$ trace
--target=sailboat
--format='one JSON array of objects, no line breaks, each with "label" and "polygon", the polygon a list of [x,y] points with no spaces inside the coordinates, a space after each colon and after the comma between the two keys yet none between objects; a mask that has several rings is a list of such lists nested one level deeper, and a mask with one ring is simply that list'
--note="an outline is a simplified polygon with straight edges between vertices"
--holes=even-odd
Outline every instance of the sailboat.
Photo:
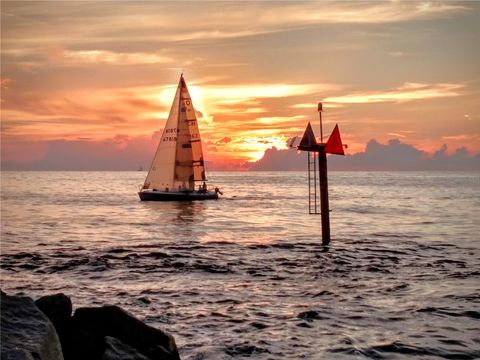
[{"label": "sailboat", "polygon": [[173,103],[164,129],[153,160],[143,186],[138,193],[141,201],[182,201],[216,199],[221,191],[217,188],[210,190],[206,184],[205,167],[200,134],[194,109],[188,89],[182,74],[180,78]]}]

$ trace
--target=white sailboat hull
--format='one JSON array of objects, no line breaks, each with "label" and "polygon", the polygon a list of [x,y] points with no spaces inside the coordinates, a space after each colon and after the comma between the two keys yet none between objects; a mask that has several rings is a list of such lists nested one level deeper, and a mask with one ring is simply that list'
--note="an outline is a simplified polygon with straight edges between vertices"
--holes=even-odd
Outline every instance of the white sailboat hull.
[{"label": "white sailboat hull", "polygon": [[141,201],[184,201],[207,200],[213,200],[218,199],[218,193],[213,191],[201,192],[196,191],[186,192],[170,192],[151,190],[145,190],[138,192]]}]

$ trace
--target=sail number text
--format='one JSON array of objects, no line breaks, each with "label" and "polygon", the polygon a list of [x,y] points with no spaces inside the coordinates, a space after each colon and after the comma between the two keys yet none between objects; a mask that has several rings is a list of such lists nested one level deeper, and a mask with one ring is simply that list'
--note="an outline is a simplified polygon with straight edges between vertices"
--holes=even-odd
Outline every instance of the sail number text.
[{"label": "sail number text", "polygon": [[179,129],[175,128],[169,128],[165,129],[162,139],[163,142],[168,141],[170,141],[175,142],[177,139],[177,133],[179,133]]}]

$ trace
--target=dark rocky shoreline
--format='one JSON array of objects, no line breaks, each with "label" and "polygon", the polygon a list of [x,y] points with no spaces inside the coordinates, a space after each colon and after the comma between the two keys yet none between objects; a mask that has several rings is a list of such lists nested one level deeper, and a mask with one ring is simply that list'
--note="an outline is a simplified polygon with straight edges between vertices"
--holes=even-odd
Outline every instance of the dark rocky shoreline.
[{"label": "dark rocky shoreline", "polygon": [[9,296],[1,291],[1,358],[7,360],[121,360],[181,360],[173,336],[161,330],[148,326],[118,306],[108,305],[101,307],[91,307],[79,308],[72,314],[73,307],[70,298],[63,294],[57,294],[45,296],[35,301],[31,298],[18,296]]}]

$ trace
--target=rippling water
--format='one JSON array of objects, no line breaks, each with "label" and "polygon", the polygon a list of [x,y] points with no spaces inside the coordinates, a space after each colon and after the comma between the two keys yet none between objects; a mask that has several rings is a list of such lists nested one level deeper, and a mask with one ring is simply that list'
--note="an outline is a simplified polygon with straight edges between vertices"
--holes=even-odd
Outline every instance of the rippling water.
[{"label": "rippling water", "polygon": [[480,357],[480,246],[479,241],[480,173],[401,172],[333,172],[329,173],[332,243],[328,250],[320,245],[320,216],[308,215],[306,175],[298,172],[232,173],[212,173],[210,179],[226,193],[222,200],[188,203],[139,202],[136,192],[146,174],[142,172],[3,172],[1,212],[1,287],[8,293],[23,293],[35,297],[62,291],[73,298],[74,307],[105,304],[120,305],[151,325],[162,328],[174,334],[183,359],[223,359],[249,357],[257,359],[291,359],[366,358],[472,359]]}]

